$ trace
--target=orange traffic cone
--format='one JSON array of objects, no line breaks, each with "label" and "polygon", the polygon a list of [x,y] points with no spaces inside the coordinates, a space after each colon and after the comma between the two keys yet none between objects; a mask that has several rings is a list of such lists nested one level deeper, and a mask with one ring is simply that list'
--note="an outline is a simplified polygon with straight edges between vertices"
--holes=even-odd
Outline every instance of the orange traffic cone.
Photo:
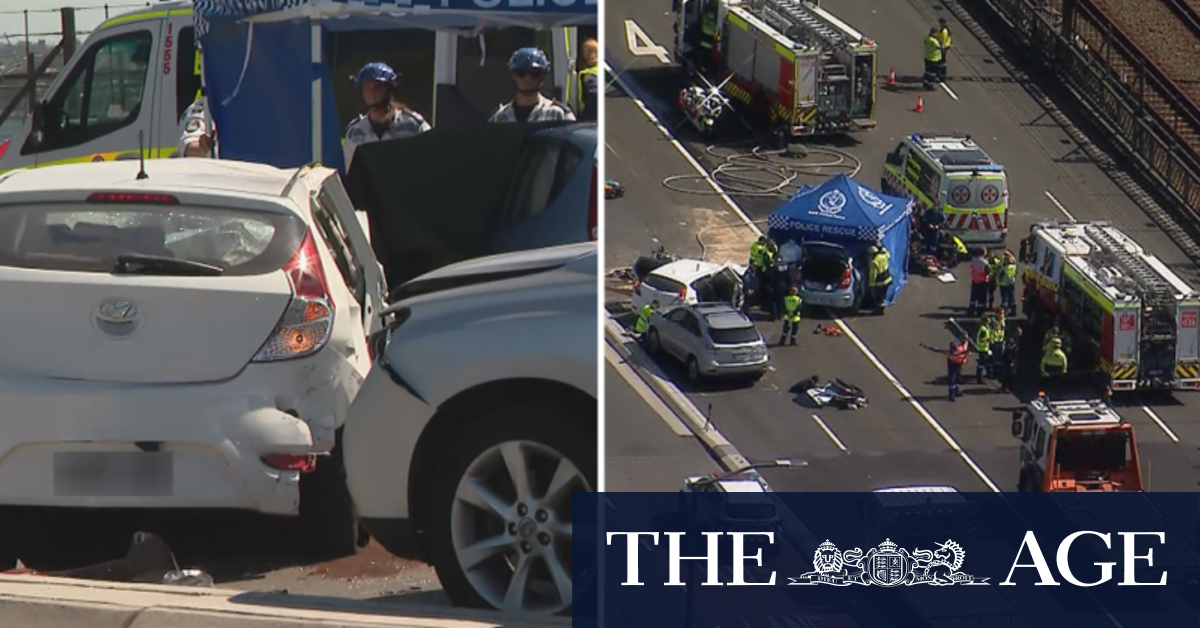
[{"label": "orange traffic cone", "polygon": [[915,106],[914,111],[918,113],[923,113],[924,109],[923,99],[923,95],[920,93],[918,93],[917,101]]},{"label": "orange traffic cone", "polygon": [[889,73],[886,84],[889,86],[896,86],[896,77],[894,67],[889,67]]}]

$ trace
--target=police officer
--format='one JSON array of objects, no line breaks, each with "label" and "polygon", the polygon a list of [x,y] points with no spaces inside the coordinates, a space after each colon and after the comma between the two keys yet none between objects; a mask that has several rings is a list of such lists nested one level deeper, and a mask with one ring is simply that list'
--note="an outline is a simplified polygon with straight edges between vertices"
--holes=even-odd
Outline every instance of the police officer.
[{"label": "police officer", "polygon": [[1058,341],[1060,346],[1065,353],[1070,354],[1070,344],[1069,337],[1062,334],[1058,326],[1054,325],[1047,333],[1043,341],[1043,352],[1048,351],[1050,346],[1053,342]]},{"label": "police officer", "polygon": [[990,335],[993,354],[993,361],[991,367],[991,373],[993,377],[996,377],[1002,369],[1004,357],[1003,354],[1004,344],[1007,338],[1007,333],[1006,318],[1003,309],[997,308],[990,320]]},{"label": "police officer", "polygon": [[1019,355],[1022,332],[1021,326],[1015,326],[1012,332],[1004,342],[1002,352],[1002,368],[1000,376],[1001,392],[1012,392],[1015,388],[1019,362]]},{"label": "police officer", "polygon": [[985,253],[982,248],[975,248],[970,269],[970,300],[968,310],[968,316],[972,316],[986,308],[989,273],[989,267],[984,257]]},{"label": "police officer", "polygon": [[599,90],[600,72],[598,65],[599,57],[599,48],[597,40],[589,37],[583,43],[581,49],[581,68],[575,74],[568,87],[567,98],[579,121],[596,121],[598,117],[598,110],[597,95]]},{"label": "police officer", "polygon": [[871,295],[871,304],[878,314],[884,314],[887,293],[892,280],[889,267],[890,255],[886,248],[880,244],[870,248],[871,257],[868,275],[868,284]]},{"label": "police officer", "polygon": [[763,266],[763,256],[768,240],[766,236],[760,236],[757,240],[751,244],[749,254],[749,265],[756,270],[761,270]]},{"label": "police officer", "polygon": [[938,35],[939,28],[935,26],[930,28],[928,36],[924,39],[924,54],[925,68],[923,80],[925,89],[932,89],[933,83],[941,77],[942,68],[944,61],[944,55],[942,45]]},{"label": "police officer", "polygon": [[782,330],[779,344],[783,345],[790,335],[790,344],[795,345],[801,319],[801,314],[802,300],[798,293],[797,288],[793,286],[788,291],[787,296],[784,297],[783,302],[784,309]]},{"label": "police officer", "polygon": [[399,79],[398,73],[385,63],[373,62],[363,66],[354,78],[368,109],[366,113],[361,114],[345,128],[344,145],[346,169],[351,166],[354,153],[358,145],[372,142],[410,137],[429,131],[431,127],[421,115],[394,101]]},{"label": "police officer", "polygon": [[1005,250],[1004,254],[1004,258],[999,271],[998,284],[1000,293],[1001,307],[1005,311],[1010,315],[1016,315],[1015,292],[1015,284],[1017,269],[1017,264],[1016,259],[1011,250]]},{"label": "police officer", "polygon": [[969,350],[966,338],[956,335],[950,342],[949,348],[946,352],[947,358],[948,399],[955,402],[957,396],[961,395],[960,383],[964,366],[968,358]]},{"label": "police officer", "polygon": [[1043,388],[1048,384],[1053,382],[1056,378],[1066,373],[1068,368],[1067,363],[1067,357],[1065,353],[1062,349],[1062,340],[1055,338],[1048,343],[1042,357],[1040,366]]},{"label": "police officer", "polygon": [[976,379],[978,384],[982,384],[985,375],[991,376],[992,357],[991,346],[993,341],[992,334],[993,333],[990,319],[990,315],[986,315],[980,323],[976,331],[975,344],[975,348],[977,352],[977,358]]},{"label": "police officer", "polygon": [[216,146],[216,132],[215,123],[208,119],[206,98],[202,96],[190,105],[184,112],[180,121],[180,137],[177,148],[178,155],[182,157],[196,157],[209,158],[213,157]]},{"label": "police officer", "polygon": [[514,52],[510,59],[508,66],[517,88],[517,93],[514,100],[500,106],[488,121],[493,123],[508,122],[535,122],[576,121],[575,117],[565,105],[545,97],[540,91],[550,69],[549,59],[542,50],[532,47],[524,47]]},{"label": "police officer", "polygon": [[943,82],[946,80],[947,72],[947,57],[948,53],[952,47],[952,40],[947,18],[943,16],[939,18],[939,24],[937,28],[937,37],[941,46],[942,52],[942,58],[938,68],[938,79]]},{"label": "police officer", "polygon": [[644,305],[639,314],[639,316],[635,323],[634,331],[639,340],[644,338],[649,326],[649,322],[652,315],[659,307],[659,301],[654,299],[652,303]]}]

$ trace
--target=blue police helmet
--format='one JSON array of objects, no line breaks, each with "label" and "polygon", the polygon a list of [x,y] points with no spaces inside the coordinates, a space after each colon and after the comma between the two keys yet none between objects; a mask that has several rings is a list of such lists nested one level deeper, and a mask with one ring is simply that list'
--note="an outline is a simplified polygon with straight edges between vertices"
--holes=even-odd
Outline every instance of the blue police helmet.
[{"label": "blue police helmet", "polygon": [[509,61],[509,67],[510,71],[521,70],[537,70],[545,72],[549,70],[550,64],[549,60],[545,53],[539,49],[534,47],[525,47],[515,51]]},{"label": "blue police helmet", "polygon": [[359,71],[355,77],[356,84],[361,86],[364,81],[379,81],[392,86],[396,86],[399,78],[399,74],[385,63],[379,62],[372,62],[363,66]]}]

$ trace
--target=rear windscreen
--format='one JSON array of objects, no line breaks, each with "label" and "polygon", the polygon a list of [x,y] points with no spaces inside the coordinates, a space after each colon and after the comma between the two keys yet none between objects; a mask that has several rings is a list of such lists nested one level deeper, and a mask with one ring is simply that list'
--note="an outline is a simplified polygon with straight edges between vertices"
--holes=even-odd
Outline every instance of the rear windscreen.
[{"label": "rear windscreen", "polygon": [[201,263],[223,268],[223,275],[251,275],[271,272],[282,268],[297,251],[306,229],[304,222],[296,216],[205,207],[124,205],[99,208],[95,205],[69,206],[46,204],[0,208],[0,266],[34,269],[112,273],[120,256],[139,256],[160,257]]},{"label": "rear windscreen", "polygon": [[755,327],[747,327],[745,328],[721,329],[709,328],[709,334],[713,342],[717,344],[740,344],[758,342],[761,338]]}]

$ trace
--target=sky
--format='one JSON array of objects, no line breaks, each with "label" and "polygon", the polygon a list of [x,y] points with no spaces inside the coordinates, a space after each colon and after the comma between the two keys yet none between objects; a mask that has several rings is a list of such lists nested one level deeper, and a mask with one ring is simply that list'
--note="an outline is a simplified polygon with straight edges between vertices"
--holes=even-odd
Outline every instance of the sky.
[{"label": "sky", "polygon": [[60,35],[31,35],[35,33],[57,33],[61,26],[59,8],[70,6],[76,8],[76,25],[78,31],[90,31],[105,20],[104,6],[108,4],[110,16],[115,16],[150,3],[145,0],[0,0],[0,39],[7,37],[10,42],[22,41],[25,30],[23,10],[29,11],[29,29],[33,42],[42,37],[50,43],[56,43]]}]

